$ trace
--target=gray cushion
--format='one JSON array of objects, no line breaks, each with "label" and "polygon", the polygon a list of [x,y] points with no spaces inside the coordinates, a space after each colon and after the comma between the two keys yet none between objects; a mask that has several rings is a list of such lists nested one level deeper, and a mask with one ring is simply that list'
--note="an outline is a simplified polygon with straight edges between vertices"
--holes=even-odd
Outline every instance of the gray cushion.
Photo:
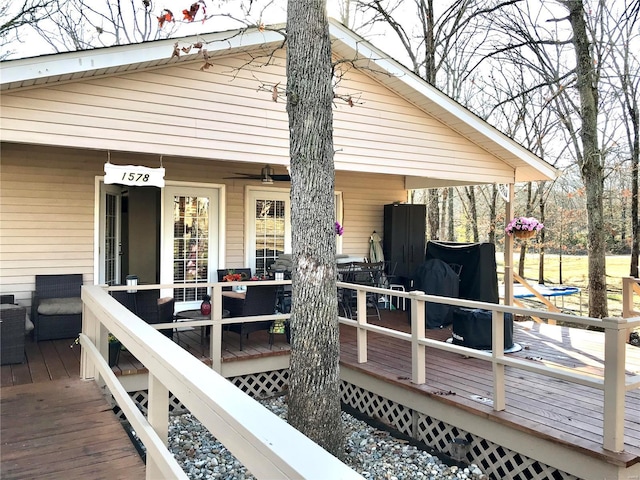
[{"label": "gray cushion", "polygon": [[60,298],[42,299],[38,307],[38,313],[42,315],[61,315],[78,314],[82,313],[82,302],[80,297],[72,297],[70,298]]}]

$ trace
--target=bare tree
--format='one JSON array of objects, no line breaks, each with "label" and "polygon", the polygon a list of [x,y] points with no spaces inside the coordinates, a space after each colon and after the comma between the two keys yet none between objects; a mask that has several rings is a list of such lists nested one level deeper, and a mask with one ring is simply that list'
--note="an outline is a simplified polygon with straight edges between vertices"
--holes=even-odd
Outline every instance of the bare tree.
[{"label": "bare tree", "polygon": [[[589,315],[596,317],[606,317],[607,305],[605,267],[606,248],[602,201],[606,150],[600,147],[598,134],[600,106],[599,101],[603,63],[608,51],[602,49],[601,32],[597,26],[602,13],[599,8],[586,11],[583,2],[556,0],[556,4],[564,8],[565,17],[560,17],[560,12],[547,10],[548,6],[544,5],[541,10],[532,11],[528,3],[495,18],[494,25],[502,29],[503,37],[490,56],[509,62],[531,72],[534,78],[539,78],[539,83],[521,91],[546,91],[544,108],[554,108],[568,139],[573,156],[579,167],[586,193],[587,205],[589,257]],[[551,29],[542,28],[543,23],[552,25]],[[598,2],[598,8],[605,2]]]},{"label": "bare tree", "polygon": [[610,10],[605,9],[604,14],[608,16],[608,21],[603,24],[608,27],[607,33],[610,40],[607,47],[612,49],[613,54],[608,58],[615,75],[609,78],[618,94],[616,96],[623,113],[621,118],[626,136],[629,157],[631,164],[631,210],[630,214],[632,241],[631,248],[630,275],[637,278],[639,274],[640,241],[639,196],[638,192],[639,186],[638,171],[640,156],[640,59],[637,55],[637,51],[632,51],[632,45],[638,46],[640,38],[637,32],[639,0],[625,7],[624,21],[620,22]]},{"label": "bare tree", "polygon": [[292,249],[294,262],[291,327],[292,347],[290,369],[289,422],[295,427],[334,455],[342,457],[343,438],[339,384],[339,337],[337,313],[334,214],[334,152],[332,134],[333,73],[331,59],[331,48],[325,0],[313,0],[304,2],[289,0],[287,15],[287,106],[290,134]]},{"label": "bare tree", "polygon": [[[357,9],[365,16],[369,15],[368,20],[358,27],[361,32],[383,25],[395,35],[401,44],[411,70],[432,85],[437,86],[457,100],[465,93],[461,80],[464,76],[465,70],[476,50],[482,43],[476,23],[485,16],[515,1],[497,1],[455,0],[448,2],[435,2],[431,0],[415,0],[411,4],[403,0],[356,0]],[[428,193],[428,229],[431,240],[440,238],[440,189],[430,189]],[[406,20],[407,16],[417,20],[416,25],[407,25]],[[442,79],[438,81],[440,71]]]},{"label": "bare tree", "polygon": [[50,18],[56,13],[59,7],[60,0],[24,0],[21,2],[4,2],[0,7],[0,51],[0,60],[4,59],[13,53],[12,46],[22,42],[26,42],[23,32],[24,28],[38,23]]}]

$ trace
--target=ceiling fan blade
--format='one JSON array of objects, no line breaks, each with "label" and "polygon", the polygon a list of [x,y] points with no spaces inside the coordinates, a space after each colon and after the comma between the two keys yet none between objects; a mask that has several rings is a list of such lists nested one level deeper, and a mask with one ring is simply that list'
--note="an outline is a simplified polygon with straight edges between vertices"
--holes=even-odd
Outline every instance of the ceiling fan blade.
[{"label": "ceiling fan blade", "polygon": [[244,179],[259,180],[263,179],[261,175],[236,172],[234,175],[238,175],[239,176],[229,177],[224,177],[222,178],[229,179]]},{"label": "ceiling fan blade", "polygon": [[[227,177],[222,177],[225,179],[234,179],[257,180],[264,180],[265,177],[261,174],[254,174],[238,172],[234,172],[235,176]],[[291,179],[289,174],[272,174],[268,177],[273,181],[290,181]]]},{"label": "ceiling fan blade", "polygon": [[273,180],[274,181],[289,181],[291,180],[290,175],[286,174],[273,174],[275,175],[271,175],[271,177]]}]

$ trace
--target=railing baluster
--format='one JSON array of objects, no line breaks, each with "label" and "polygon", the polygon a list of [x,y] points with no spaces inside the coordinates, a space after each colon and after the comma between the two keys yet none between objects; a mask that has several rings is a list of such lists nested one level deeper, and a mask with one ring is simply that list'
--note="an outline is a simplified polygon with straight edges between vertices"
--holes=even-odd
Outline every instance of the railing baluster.
[{"label": "railing baluster", "polygon": [[[169,403],[169,390],[151,373],[148,374],[148,413],[147,418],[149,423],[160,439],[166,446],[168,442],[168,425]],[[162,471],[157,460],[153,456],[151,450],[147,458],[146,479],[151,480],[162,478]]]},{"label": "railing baluster", "polygon": [[[425,335],[425,320],[426,304],[424,300],[413,298],[411,300],[411,331],[412,371],[412,383],[417,384],[424,384],[426,380],[426,347],[418,343],[418,340],[423,339]],[[424,292],[416,291],[412,291],[411,295],[424,295]]]},{"label": "railing baluster", "polygon": [[222,329],[223,327],[221,322],[223,317],[222,296],[222,287],[219,282],[212,287],[212,316],[213,322],[210,333],[210,348],[212,363],[212,369],[218,373],[221,373],[222,369]]},{"label": "railing baluster", "polygon": [[492,356],[493,378],[493,410],[500,411],[504,410],[506,406],[505,393],[505,366],[497,361],[504,356],[504,312],[494,310],[492,313]]},{"label": "railing baluster", "polygon": [[[367,354],[367,330],[359,328],[356,330],[358,363],[366,363],[368,359]],[[357,321],[359,325],[367,325],[367,317],[366,296],[367,292],[358,288],[357,291]]]}]

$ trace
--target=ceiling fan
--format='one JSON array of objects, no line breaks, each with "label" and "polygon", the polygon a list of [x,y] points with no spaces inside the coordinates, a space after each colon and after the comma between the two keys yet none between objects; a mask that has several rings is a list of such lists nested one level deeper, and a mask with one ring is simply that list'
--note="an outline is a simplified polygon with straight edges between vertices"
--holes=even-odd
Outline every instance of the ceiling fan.
[{"label": "ceiling fan", "polygon": [[261,180],[265,184],[271,184],[275,181],[290,181],[291,179],[289,174],[275,174],[274,170],[271,166],[267,164],[262,169],[260,174],[253,174],[243,173],[239,172],[234,174],[238,176],[230,177],[224,177],[227,179],[238,179],[257,180]]}]

